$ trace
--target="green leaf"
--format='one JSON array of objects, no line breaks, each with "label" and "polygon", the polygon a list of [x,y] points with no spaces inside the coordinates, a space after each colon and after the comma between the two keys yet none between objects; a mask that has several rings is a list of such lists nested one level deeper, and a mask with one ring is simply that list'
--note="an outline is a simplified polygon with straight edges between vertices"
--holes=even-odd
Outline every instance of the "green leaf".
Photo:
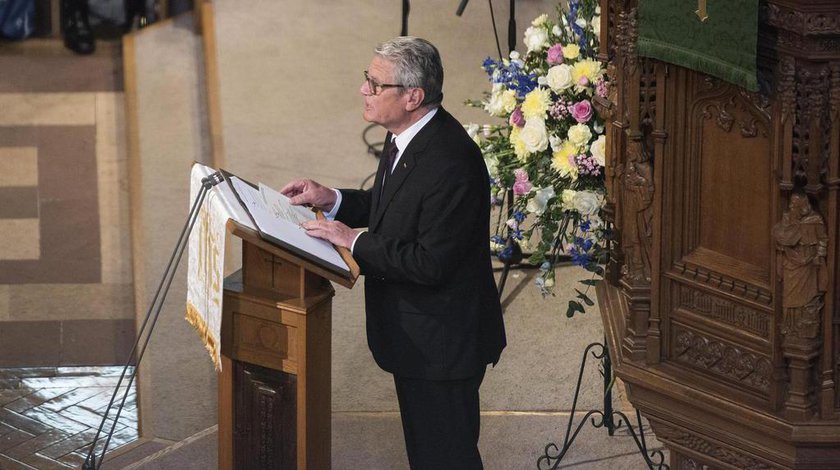
[{"label": "green leaf", "polygon": [[588,286],[596,287],[600,281],[595,279],[586,279],[578,281],[581,283]]},{"label": "green leaf", "polygon": [[566,314],[567,318],[572,318],[576,312],[584,313],[585,311],[584,307],[579,303],[575,301],[570,300]]}]

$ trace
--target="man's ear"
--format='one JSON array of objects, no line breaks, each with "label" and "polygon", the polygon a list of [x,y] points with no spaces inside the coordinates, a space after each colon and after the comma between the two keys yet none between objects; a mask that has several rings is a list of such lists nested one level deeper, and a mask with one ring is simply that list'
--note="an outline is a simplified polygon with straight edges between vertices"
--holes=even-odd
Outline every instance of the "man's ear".
[{"label": "man's ear", "polygon": [[419,108],[422,104],[425,98],[425,91],[421,88],[411,88],[407,91],[408,97],[405,108],[407,112],[412,112]]}]

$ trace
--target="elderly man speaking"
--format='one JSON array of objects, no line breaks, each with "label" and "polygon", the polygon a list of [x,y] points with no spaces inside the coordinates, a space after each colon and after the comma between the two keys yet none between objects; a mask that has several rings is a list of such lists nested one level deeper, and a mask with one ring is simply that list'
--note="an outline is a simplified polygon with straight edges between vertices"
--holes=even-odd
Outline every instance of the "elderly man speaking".
[{"label": "elderly man speaking", "polygon": [[[429,41],[412,37],[399,37],[378,46],[359,90],[364,98],[364,119],[382,126],[389,132],[373,187],[367,190],[330,189],[310,180],[293,180],[281,190],[295,204],[309,204],[325,211],[329,220],[308,222],[304,227],[310,235],[350,248],[365,277],[367,341],[378,366],[394,375],[409,463],[414,470],[483,469],[478,447],[480,423],[479,390],[488,363],[496,364],[506,343],[503,319],[491,267],[488,237],[490,196],[487,171],[480,152],[460,123],[442,108],[443,69],[438,50]],[[354,229],[367,226],[367,232]]]}]

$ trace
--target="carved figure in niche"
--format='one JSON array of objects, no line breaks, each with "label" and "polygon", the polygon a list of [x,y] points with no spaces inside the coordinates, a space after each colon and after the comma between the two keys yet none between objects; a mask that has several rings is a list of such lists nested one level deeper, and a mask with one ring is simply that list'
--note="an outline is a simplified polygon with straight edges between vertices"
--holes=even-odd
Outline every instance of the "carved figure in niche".
[{"label": "carved figure in niche", "polygon": [[653,209],[652,204],[654,192],[653,177],[653,168],[649,159],[643,150],[641,142],[633,139],[628,145],[629,158],[626,164],[623,176],[624,190],[624,221],[622,245],[626,256],[624,270],[624,275],[633,280],[640,281],[650,281],[650,255],[652,247],[652,229]]},{"label": "carved figure in niche", "polygon": [[783,305],[784,315],[781,331],[784,336],[805,339],[816,339],[819,334],[821,320],[820,314],[823,304],[823,296],[828,286],[827,270],[825,262],[828,237],[822,217],[814,211],[806,195],[795,192],[790,199],[788,210],[783,215],[783,219],[773,228],[773,235],[782,258],[782,263],[778,263],[778,273],[783,281]]}]

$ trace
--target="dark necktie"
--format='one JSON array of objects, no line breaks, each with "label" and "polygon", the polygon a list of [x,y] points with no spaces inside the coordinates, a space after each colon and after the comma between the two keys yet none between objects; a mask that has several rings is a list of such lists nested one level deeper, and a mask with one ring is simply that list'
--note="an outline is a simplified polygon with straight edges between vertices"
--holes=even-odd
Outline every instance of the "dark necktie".
[{"label": "dark necktie", "polygon": [[387,158],[388,165],[386,171],[386,176],[391,174],[393,167],[395,161],[398,154],[398,148],[395,143],[392,143],[386,154]]},{"label": "dark necktie", "polygon": [[382,156],[384,158],[386,158],[386,167],[383,173],[382,192],[381,190],[380,196],[381,198],[381,194],[384,190],[385,186],[390,178],[393,166],[397,156],[399,150],[395,143],[391,142],[390,146],[386,148]]}]

